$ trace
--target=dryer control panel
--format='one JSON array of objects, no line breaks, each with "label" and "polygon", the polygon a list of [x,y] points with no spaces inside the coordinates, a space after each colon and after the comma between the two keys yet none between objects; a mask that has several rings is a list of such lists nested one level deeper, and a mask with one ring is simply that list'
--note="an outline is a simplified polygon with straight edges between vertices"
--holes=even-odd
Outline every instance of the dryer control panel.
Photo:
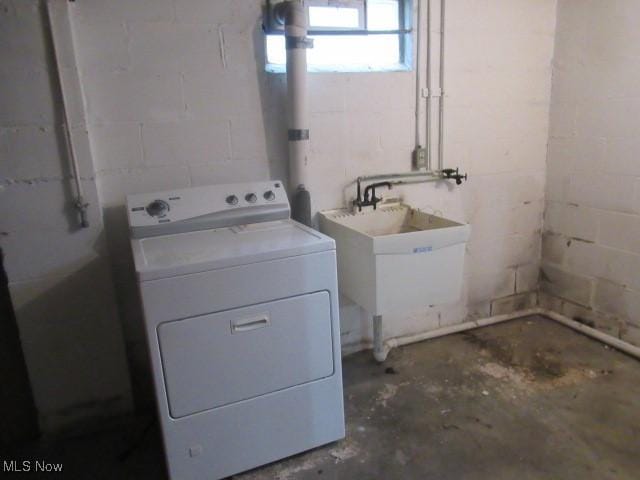
[{"label": "dryer control panel", "polygon": [[244,224],[286,219],[290,217],[290,207],[282,181],[271,181],[215,185],[151,193],[136,194],[127,196],[127,213],[132,237],[137,238],[232,226]]}]

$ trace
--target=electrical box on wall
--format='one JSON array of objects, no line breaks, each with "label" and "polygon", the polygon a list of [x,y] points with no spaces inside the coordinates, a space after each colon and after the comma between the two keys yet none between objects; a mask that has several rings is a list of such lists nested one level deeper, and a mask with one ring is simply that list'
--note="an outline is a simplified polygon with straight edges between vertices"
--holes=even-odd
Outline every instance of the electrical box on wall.
[{"label": "electrical box on wall", "polygon": [[427,161],[427,149],[418,145],[413,152],[413,165],[416,170],[428,168]]}]

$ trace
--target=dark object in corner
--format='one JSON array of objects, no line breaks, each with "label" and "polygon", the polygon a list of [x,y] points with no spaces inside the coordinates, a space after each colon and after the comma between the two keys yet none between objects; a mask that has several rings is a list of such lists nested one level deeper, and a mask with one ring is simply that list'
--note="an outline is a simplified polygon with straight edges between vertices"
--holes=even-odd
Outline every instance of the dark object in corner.
[{"label": "dark object in corner", "polygon": [[310,193],[301,185],[294,194],[293,192],[292,205],[292,218],[297,221],[307,226],[312,227],[311,220],[311,206]]},{"label": "dark object in corner", "polygon": [[0,248],[0,383],[2,387],[0,391],[0,445],[9,445],[35,439],[39,434],[37,415],[20,340],[19,332],[8,286],[8,280],[4,267],[4,255]]},{"label": "dark object in corner", "polygon": [[385,374],[394,375],[398,374],[398,372],[392,367],[387,367],[385,370]]}]

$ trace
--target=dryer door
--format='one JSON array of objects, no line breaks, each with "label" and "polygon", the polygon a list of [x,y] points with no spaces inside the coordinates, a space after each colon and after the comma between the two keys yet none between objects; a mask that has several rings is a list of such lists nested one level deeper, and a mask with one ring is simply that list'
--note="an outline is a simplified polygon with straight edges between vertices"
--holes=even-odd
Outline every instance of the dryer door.
[{"label": "dryer door", "polygon": [[329,292],[323,291],[207,315],[161,324],[157,330],[170,413],[173,418],[183,417],[330,376],[334,371]]}]

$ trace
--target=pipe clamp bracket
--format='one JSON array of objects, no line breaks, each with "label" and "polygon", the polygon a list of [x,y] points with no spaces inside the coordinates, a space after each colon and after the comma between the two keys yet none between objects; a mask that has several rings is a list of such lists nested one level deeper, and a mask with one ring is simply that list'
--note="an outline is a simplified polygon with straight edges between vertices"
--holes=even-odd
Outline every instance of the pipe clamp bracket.
[{"label": "pipe clamp bracket", "polygon": [[288,140],[291,141],[298,141],[309,140],[309,130],[307,129],[289,129],[288,132]]},{"label": "pipe clamp bracket", "polygon": [[305,36],[285,36],[286,44],[286,50],[297,49],[306,49],[313,48],[313,44],[314,44],[313,40]]}]

